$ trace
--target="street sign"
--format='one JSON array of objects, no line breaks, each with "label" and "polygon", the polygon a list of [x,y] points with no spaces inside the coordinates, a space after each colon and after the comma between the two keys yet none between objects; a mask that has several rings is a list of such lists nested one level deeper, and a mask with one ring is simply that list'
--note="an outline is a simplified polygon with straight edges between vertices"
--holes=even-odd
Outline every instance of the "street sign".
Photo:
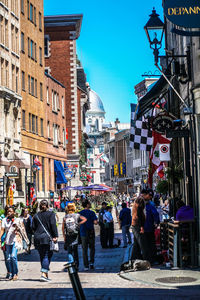
[{"label": "street sign", "polygon": [[166,130],[172,130],[174,127],[174,119],[170,114],[162,113],[153,119],[152,124],[152,129],[157,132],[163,134],[161,133],[165,133]]},{"label": "street sign", "polygon": [[5,173],[5,176],[10,178],[14,178],[19,177],[19,174],[17,173]]},{"label": "street sign", "polygon": [[189,137],[189,133],[190,133],[188,129],[184,129],[186,130],[175,130],[167,131],[166,133],[166,137],[169,138],[176,138]]}]

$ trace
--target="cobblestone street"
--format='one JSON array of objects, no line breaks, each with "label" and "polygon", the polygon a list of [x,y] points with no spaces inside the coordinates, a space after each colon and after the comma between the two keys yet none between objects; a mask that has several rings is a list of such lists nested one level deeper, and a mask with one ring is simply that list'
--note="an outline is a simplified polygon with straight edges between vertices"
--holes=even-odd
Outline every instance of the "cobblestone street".
[{"label": "cobblestone street", "polygon": [[[98,226],[96,226],[97,243],[96,250],[95,271],[83,272],[82,256],[80,247],[80,266],[79,275],[87,299],[106,300],[122,300],[131,299],[135,300],[152,299],[181,299],[198,300],[200,293],[199,286],[193,287],[183,287],[178,289],[152,285],[126,280],[122,278],[118,275],[119,269],[123,259],[124,252],[124,248],[105,249],[101,249],[98,233]],[[60,253],[54,254],[50,273],[51,283],[46,283],[40,282],[40,270],[39,257],[36,250],[32,250],[31,255],[21,254],[18,255],[19,261],[19,280],[15,282],[3,280],[6,272],[2,252],[0,252],[0,259],[1,263],[0,274],[0,278],[1,300],[16,300],[21,299],[26,300],[47,299],[60,300],[75,299],[68,273],[63,270],[66,259],[66,255],[63,247],[63,243],[59,224],[60,238]],[[120,236],[120,232],[116,229],[116,236]]]}]

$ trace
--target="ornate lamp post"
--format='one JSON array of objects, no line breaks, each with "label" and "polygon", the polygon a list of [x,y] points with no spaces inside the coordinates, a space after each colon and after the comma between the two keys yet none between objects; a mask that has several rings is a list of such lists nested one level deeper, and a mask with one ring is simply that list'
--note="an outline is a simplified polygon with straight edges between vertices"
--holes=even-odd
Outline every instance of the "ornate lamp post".
[{"label": "ornate lamp post", "polygon": [[150,16],[150,18],[144,27],[148,40],[150,44],[150,48],[154,50],[153,53],[154,53],[155,63],[156,65],[158,62],[159,50],[162,46],[162,41],[164,33],[165,27],[164,23],[160,20],[159,15],[158,13],[157,15],[155,8],[153,8],[152,13]]}]

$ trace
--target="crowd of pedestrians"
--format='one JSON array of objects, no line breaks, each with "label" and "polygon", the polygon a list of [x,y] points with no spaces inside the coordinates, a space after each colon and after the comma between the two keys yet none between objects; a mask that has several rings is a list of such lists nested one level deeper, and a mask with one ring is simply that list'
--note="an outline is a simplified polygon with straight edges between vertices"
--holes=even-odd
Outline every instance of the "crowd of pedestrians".
[{"label": "crowd of pedestrians", "polygon": [[[58,240],[58,234],[57,223],[59,219],[55,209],[49,204],[47,200],[42,200],[39,204],[39,211],[33,216],[30,215],[29,208],[23,208],[20,217],[16,216],[14,207],[6,206],[4,214],[0,216],[0,246],[3,252],[5,260],[5,265],[7,270],[6,279],[11,280],[18,280],[18,266],[17,255],[18,251],[25,250],[27,254],[31,254],[31,245],[33,236],[34,246],[39,254],[41,266],[41,281],[47,282],[50,281],[48,274],[53,253]],[[114,227],[113,210],[112,206],[103,201],[98,216],[91,208],[91,203],[85,196],[82,200],[82,208],[77,212],[76,205],[72,201],[68,202],[65,208],[65,215],[62,221],[62,232],[64,240],[64,248],[67,252],[67,260],[69,261],[73,258],[77,271],[79,267],[78,246],[81,243],[83,257],[84,271],[93,270],[95,266],[95,230],[94,225],[100,225],[100,242],[103,249],[111,248],[119,246],[121,244],[114,245]],[[127,248],[128,244],[133,244],[131,260],[139,259],[146,260],[153,264],[157,262],[157,251],[155,239],[155,229],[158,228],[161,219],[160,204],[154,195],[152,189],[143,189],[140,194],[131,199],[129,195],[117,195],[115,206],[117,219],[122,232],[123,248]],[[190,220],[194,218],[194,213],[192,208],[185,205],[183,201],[179,199],[177,202],[176,220]],[[169,203],[165,200],[163,207],[163,212],[162,216],[170,214],[168,207]]]}]

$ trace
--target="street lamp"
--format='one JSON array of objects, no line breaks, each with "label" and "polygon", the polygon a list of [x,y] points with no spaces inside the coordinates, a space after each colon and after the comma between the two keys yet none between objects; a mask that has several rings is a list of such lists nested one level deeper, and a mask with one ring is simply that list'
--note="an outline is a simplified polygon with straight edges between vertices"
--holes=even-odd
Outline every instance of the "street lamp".
[{"label": "street lamp", "polygon": [[150,16],[150,18],[144,27],[148,40],[150,44],[150,48],[154,50],[153,52],[154,54],[155,60],[155,64],[159,63],[158,62],[159,50],[162,46],[162,41],[164,33],[165,27],[164,23],[160,20],[159,15],[158,13],[157,15],[155,8],[153,8],[152,13]]}]

